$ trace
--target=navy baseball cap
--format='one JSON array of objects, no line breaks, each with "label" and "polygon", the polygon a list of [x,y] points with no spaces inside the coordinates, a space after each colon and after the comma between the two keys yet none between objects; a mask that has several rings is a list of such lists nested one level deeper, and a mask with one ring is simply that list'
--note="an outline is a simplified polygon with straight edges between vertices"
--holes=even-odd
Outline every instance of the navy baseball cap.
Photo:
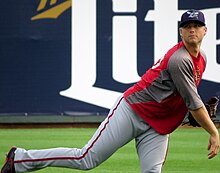
[{"label": "navy baseball cap", "polygon": [[204,27],[205,25],[205,19],[204,15],[201,11],[192,9],[190,10],[189,10],[182,14],[181,19],[180,27],[182,27],[189,22],[194,21],[199,23],[203,25]]}]

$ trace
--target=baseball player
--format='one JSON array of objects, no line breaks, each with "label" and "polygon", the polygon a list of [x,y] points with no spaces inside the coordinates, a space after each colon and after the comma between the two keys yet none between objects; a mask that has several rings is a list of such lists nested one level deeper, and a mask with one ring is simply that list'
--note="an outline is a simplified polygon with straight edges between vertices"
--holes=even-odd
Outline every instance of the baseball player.
[{"label": "baseball player", "polygon": [[205,24],[204,14],[200,11],[196,10],[189,10],[182,14],[179,32],[183,40],[167,51],[167,53],[143,75],[140,81],[130,88],[117,100],[106,118],[101,124],[93,136],[83,148],[56,148],[41,150],[28,150],[12,147],[7,156],[6,161],[1,170],[1,173],[17,173],[35,171],[47,167],[62,167],[83,170],[93,169],[110,157],[113,153],[133,139],[136,141],[136,147],[142,173],[161,173],[163,164],[165,161],[168,144],[168,135],[176,129],[182,122],[187,112],[189,110],[195,119],[210,135],[208,147],[209,150],[208,157],[210,159],[217,155],[219,148],[219,134],[214,124],[211,120],[203,103],[197,91],[197,88],[201,80],[206,64],[206,55],[200,48],[203,39],[207,31]]}]

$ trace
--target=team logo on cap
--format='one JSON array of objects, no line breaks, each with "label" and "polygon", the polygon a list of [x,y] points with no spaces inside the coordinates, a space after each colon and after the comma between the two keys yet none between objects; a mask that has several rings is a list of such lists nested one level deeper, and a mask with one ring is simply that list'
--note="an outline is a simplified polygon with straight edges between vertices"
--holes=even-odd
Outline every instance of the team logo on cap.
[{"label": "team logo on cap", "polygon": [[191,18],[194,18],[198,19],[199,12],[197,11],[189,11],[186,13],[190,15],[187,17]]}]

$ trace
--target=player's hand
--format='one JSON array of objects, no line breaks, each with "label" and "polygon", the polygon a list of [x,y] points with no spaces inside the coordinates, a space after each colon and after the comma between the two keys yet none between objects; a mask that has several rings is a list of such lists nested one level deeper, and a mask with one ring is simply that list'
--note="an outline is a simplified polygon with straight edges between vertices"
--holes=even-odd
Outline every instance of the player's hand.
[{"label": "player's hand", "polygon": [[209,141],[208,150],[210,150],[210,152],[208,154],[208,159],[211,159],[217,155],[219,151],[219,135],[217,134],[213,135],[211,135]]}]

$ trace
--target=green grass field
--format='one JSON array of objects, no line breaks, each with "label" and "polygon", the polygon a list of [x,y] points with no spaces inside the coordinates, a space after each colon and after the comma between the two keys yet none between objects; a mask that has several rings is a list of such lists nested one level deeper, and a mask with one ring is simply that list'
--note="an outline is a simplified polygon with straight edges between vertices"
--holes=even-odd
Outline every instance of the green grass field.
[{"label": "green grass field", "polygon": [[[181,128],[170,135],[169,150],[166,162],[162,173],[220,173],[220,157],[218,156],[211,160],[207,160],[207,154],[208,134],[202,129],[195,128],[183,129]],[[43,149],[57,147],[83,147],[94,133],[96,129],[92,128],[58,128],[56,129],[0,129],[0,164],[2,165],[5,159],[5,155],[11,146],[15,146],[30,149]],[[135,148],[135,142],[133,141],[128,144],[116,152],[112,157],[95,169],[88,171],[83,171],[59,168],[47,168],[35,172],[39,173],[57,173],[55,172],[64,173],[81,173],[85,172],[90,173],[140,173],[139,164]]]}]

